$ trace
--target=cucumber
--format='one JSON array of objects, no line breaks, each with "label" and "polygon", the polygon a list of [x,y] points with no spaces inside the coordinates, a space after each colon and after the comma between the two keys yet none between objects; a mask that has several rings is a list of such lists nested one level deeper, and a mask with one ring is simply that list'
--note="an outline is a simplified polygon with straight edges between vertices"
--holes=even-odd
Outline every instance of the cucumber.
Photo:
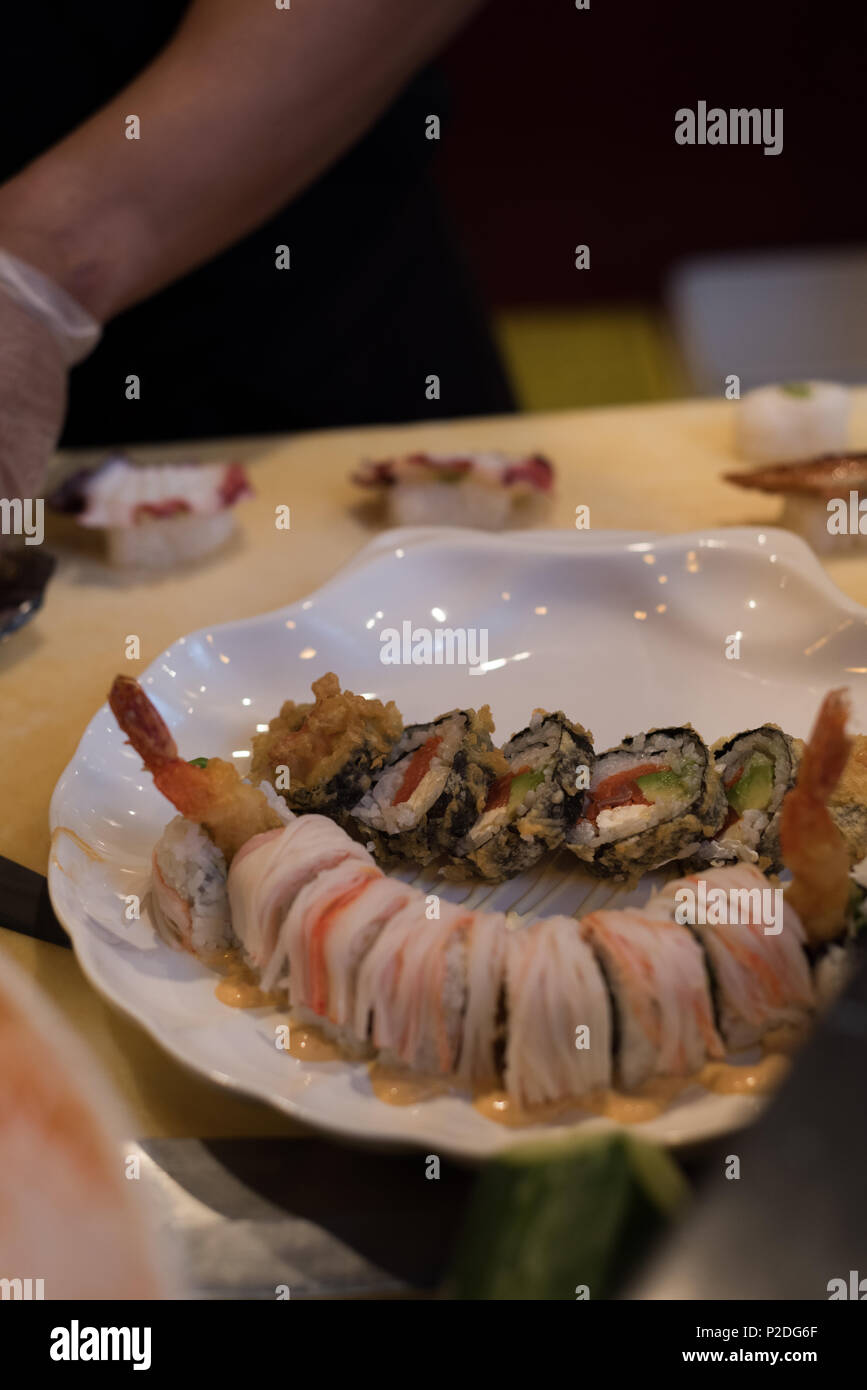
[{"label": "cucumber", "polygon": [[670,769],[665,769],[658,772],[648,773],[636,779],[636,784],[647,798],[652,801],[684,796],[687,789],[681,777]]},{"label": "cucumber", "polygon": [[527,792],[536,788],[544,779],[544,770],[540,771],[521,773],[514,778],[510,785],[508,806],[510,810],[514,810],[523,800]]},{"label": "cucumber", "polygon": [[727,798],[730,805],[740,814],[750,809],[763,810],[768,804],[772,795],[774,778],[772,761],[762,754],[752,754],[739,780],[731,787],[727,789]]},{"label": "cucumber", "polygon": [[442,1294],[459,1300],[564,1300],[610,1298],[686,1198],[686,1184],[679,1170],[663,1150],[626,1134],[612,1133],[563,1142],[527,1143],[490,1162],[480,1176]]}]

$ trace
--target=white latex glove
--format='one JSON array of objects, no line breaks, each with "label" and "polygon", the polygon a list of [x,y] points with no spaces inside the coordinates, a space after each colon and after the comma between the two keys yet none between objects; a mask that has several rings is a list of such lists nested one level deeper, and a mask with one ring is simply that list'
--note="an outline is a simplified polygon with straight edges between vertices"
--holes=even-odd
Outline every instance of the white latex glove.
[{"label": "white latex glove", "polygon": [[[41,496],[46,467],[62,430],[67,397],[67,370],[60,346],[51,331],[31,312],[0,291],[0,498],[35,498]],[[5,538],[0,534],[0,547]]]}]

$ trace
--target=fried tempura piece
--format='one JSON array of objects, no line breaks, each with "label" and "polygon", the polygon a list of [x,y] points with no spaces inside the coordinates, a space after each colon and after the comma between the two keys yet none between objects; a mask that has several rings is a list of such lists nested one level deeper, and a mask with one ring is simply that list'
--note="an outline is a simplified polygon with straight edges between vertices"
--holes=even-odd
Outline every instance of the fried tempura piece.
[{"label": "fried tempura piece", "polygon": [[337,805],[352,805],[369,785],[371,772],[381,766],[403,729],[402,718],[393,701],[387,704],[342,690],[337,676],[329,672],[312,684],[315,703],[285,702],[278,716],[271,720],[267,732],[253,736],[252,781],[274,780],[277,768],[288,768],[289,786],[279,785],[290,805],[300,810],[320,810],[332,813]]},{"label": "fried tempura piece", "polygon": [[867,735],[856,735],[853,740],[853,747],[839,782],[828,803],[830,812],[844,839],[851,864],[857,863],[867,855]]}]

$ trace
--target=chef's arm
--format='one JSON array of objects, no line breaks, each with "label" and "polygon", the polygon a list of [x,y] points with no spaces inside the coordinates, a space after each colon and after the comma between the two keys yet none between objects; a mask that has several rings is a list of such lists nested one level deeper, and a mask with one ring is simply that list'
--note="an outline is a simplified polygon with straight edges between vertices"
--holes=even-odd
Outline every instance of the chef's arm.
[{"label": "chef's arm", "polygon": [[[479,5],[480,0],[292,0],[288,9],[278,9],[275,0],[193,0],[175,36],[160,55],[114,100],[0,188],[0,247],[45,272],[101,322],[153,293],[238,240],[310,184],[373,123],[412,74],[438,50]],[[138,118],[140,139],[127,139],[130,115]],[[418,132],[421,159],[424,130]]]}]

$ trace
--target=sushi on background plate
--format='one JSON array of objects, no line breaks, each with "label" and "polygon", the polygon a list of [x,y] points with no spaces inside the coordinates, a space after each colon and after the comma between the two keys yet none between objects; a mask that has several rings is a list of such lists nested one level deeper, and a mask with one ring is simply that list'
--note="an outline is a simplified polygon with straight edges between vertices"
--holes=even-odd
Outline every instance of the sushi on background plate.
[{"label": "sushi on background plate", "polygon": [[110,457],[95,469],[81,471],[65,481],[47,501],[54,510],[74,515],[81,526],[106,532],[109,564],[124,568],[165,569],[204,557],[224,544],[235,530],[235,503],[253,494],[244,470],[239,463],[192,463],[136,465],[124,457]]},{"label": "sushi on background plate", "polygon": [[492,452],[454,455],[419,453],[392,460],[364,464],[354,477],[356,483],[376,491],[385,499],[389,525],[447,525],[496,530],[509,526],[522,504],[549,494],[553,484],[553,468],[548,460],[538,455],[512,460],[501,454]]},{"label": "sushi on background plate", "polygon": [[826,454],[800,462],[776,462],[749,472],[728,473],[723,475],[726,481],[743,488],[781,495],[784,500],[784,508],[778,524],[802,536],[817,554],[825,555],[867,551],[867,452]]},{"label": "sushi on background plate", "polygon": [[808,459],[819,454],[840,452],[847,447],[851,397],[848,388],[832,383],[808,381],[765,386],[746,392],[737,405],[736,428],[736,449],[744,459],[758,463],[770,463],[783,459],[794,461]]}]

